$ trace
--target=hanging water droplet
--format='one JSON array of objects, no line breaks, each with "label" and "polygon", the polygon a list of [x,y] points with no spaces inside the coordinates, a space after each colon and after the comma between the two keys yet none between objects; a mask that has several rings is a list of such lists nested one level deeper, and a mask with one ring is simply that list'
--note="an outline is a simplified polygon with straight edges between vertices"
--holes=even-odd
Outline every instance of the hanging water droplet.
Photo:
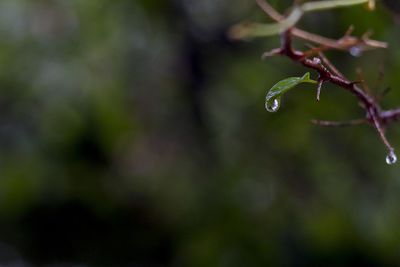
[{"label": "hanging water droplet", "polygon": [[354,46],[350,48],[350,54],[355,57],[360,57],[362,55],[363,51],[361,47],[359,46]]},{"label": "hanging water droplet", "polygon": [[395,151],[390,151],[390,152],[387,156],[386,158],[386,162],[387,164],[392,165],[396,163],[397,161],[397,157],[395,153],[393,152]]},{"label": "hanging water droplet", "polygon": [[269,100],[267,100],[265,103],[265,107],[268,112],[277,112],[279,110],[280,106],[280,98],[276,98],[272,100],[267,101]]}]

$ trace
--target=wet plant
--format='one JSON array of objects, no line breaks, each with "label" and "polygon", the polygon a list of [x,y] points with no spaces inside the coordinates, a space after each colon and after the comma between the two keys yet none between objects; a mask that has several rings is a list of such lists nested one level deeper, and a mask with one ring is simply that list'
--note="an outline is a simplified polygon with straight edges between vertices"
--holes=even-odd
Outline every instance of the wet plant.
[{"label": "wet plant", "polygon": [[[334,127],[367,124],[375,128],[380,138],[388,151],[386,162],[390,165],[396,163],[397,157],[392,146],[385,135],[386,126],[400,119],[400,108],[385,110],[381,108],[380,103],[384,93],[377,95],[371,94],[362,78],[357,81],[353,81],[346,77],[323,53],[330,50],[337,50],[347,52],[354,56],[360,56],[366,51],[374,49],[384,49],[388,47],[387,43],[371,39],[369,32],[360,37],[352,36],[352,27],[339,39],[332,39],[299,29],[296,25],[306,13],[356,5],[366,5],[370,11],[375,9],[375,0],[333,0],[306,2],[302,4],[293,4],[288,15],[284,16],[278,12],[265,0],[255,0],[260,8],[276,22],[267,24],[257,23],[243,23],[235,25],[229,31],[230,36],[235,39],[247,39],[277,35],[281,35],[281,46],[263,54],[263,58],[278,55],[286,57],[308,69],[315,71],[319,75],[316,80],[310,79],[310,74],[306,73],[303,77],[291,77],[280,81],[267,92],[265,106],[268,112],[275,112],[279,109],[282,95],[299,84],[304,83],[315,84],[317,89],[316,100],[320,101],[321,89],[325,83],[332,83],[352,94],[357,98],[360,106],[365,112],[365,117],[348,121],[334,121],[312,120],[315,125]],[[308,50],[302,51],[295,49],[292,44],[293,38],[299,38],[312,45]]]}]

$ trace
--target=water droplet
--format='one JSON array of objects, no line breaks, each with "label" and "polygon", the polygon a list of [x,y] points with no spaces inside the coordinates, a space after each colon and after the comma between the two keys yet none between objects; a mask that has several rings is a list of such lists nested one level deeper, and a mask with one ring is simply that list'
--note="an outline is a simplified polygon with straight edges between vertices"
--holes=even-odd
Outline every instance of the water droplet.
[{"label": "water droplet", "polygon": [[357,46],[354,46],[350,48],[350,54],[355,57],[360,57],[362,55],[363,51],[361,47]]},{"label": "water droplet", "polygon": [[313,63],[317,64],[321,64],[321,59],[317,57],[314,57],[313,59]]},{"label": "water droplet", "polygon": [[393,152],[395,151],[390,151],[390,152],[387,156],[386,158],[386,162],[387,164],[392,165],[396,163],[397,161],[397,157],[395,153]]},{"label": "water droplet", "polygon": [[276,98],[272,100],[270,100],[265,102],[265,107],[268,112],[277,112],[279,110],[280,106],[280,98]]}]

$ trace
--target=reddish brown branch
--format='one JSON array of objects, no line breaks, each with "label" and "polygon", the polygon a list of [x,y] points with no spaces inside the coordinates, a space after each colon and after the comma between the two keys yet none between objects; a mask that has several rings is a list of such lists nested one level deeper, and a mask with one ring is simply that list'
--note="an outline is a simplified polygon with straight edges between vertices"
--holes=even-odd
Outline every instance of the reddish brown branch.
[{"label": "reddish brown branch", "polygon": [[375,103],[374,98],[365,93],[363,90],[356,85],[356,82],[352,82],[344,77],[335,74],[322,64],[320,58],[315,58],[311,59],[307,58],[303,52],[299,51],[293,49],[292,44],[292,36],[291,29],[282,34],[281,39],[281,45],[280,54],[289,57],[292,61],[298,62],[302,64],[306,67],[317,71],[319,75],[319,79],[326,81],[328,81],[341,87],[356,95],[359,100],[364,104],[366,108],[374,107],[378,108],[377,103]]},{"label": "reddish brown branch", "polygon": [[363,90],[357,86],[357,82],[350,81],[336,69],[336,68],[326,57],[321,54],[322,59],[315,57],[311,59],[307,57],[306,53],[301,51],[295,50],[292,45],[292,31],[288,30],[281,35],[281,47],[279,50],[275,50],[275,53],[289,58],[293,61],[301,64],[307,68],[314,70],[318,73],[319,77],[317,100],[319,100],[320,89],[323,82],[329,82],[338,86],[354,94],[367,114],[365,119],[342,123],[340,122],[312,121],[317,124],[324,126],[335,126],[354,125],[366,122],[374,126],[383,142],[387,148],[389,152],[393,152],[394,149],[386,138],[384,128],[387,124],[400,119],[400,109],[385,111],[381,111],[381,108],[375,98],[368,94],[368,92]]},{"label": "reddish brown branch", "polygon": [[[299,64],[318,73],[317,100],[320,99],[321,88],[324,83],[328,82],[336,85],[344,89],[354,95],[357,99],[361,107],[365,112],[365,118],[344,122],[340,122],[313,120],[312,123],[322,126],[350,126],[362,124],[368,124],[374,127],[377,131],[382,141],[388,149],[389,153],[387,159],[388,164],[393,164],[397,159],[393,152],[393,148],[387,139],[385,133],[385,129],[388,124],[396,121],[400,121],[400,108],[385,111],[381,109],[379,102],[382,96],[372,96],[369,91],[368,87],[364,82],[352,81],[342,74],[323,53],[323,51],[334,49],[350,52],[353,54],[376,48],[388,48],[386,43],[370,39],[370,31],[359,38],[351,36],[354,27],[350,27],[343,37],[337,40],[331,39],[318,35],[294,27],[281,34],[281,44],[280,48],[274,49],[270,52],[264,53],[263,58],[276,55],[284,56]],[[279,22],[286,18],[278,12],[265,0],[255,0],[261,9],[274,20]],[[292,41],[292,37],[297,37],[307,41],[318,45],[318,47],[313,47],[308,51],[300,51],[293,48]],[[364,90],[357,85],[362,82]],[[359,71],[360,80],[364,80],[360,72]]]}]

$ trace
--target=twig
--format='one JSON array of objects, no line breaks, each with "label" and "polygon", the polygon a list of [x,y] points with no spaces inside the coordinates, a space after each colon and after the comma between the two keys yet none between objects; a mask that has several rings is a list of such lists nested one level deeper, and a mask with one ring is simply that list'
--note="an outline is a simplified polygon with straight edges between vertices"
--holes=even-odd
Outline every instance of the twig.
[{"label": "twig", "polygon": [[332,63],[325,55],[323,52],[320,52],[318,53],[323,63],[328,66],[329,69],[336,75],[344,79],[345,79],[345,77]]},{"label": "twig", "polygon": [[384,130],[380,121],[380,117],[377,116],[379,115],[374,112],[376,111],[370,110],[369,113],[371,115],[374,125],[380,136],[382,140],[390,152],[394,151],[394,149],[389,142],[386,137]]},{"label": "twig", "polygon": [[[302,30],[296,27],[292,28],[292,35],[297,37],[323,46],[330,49],[340,50],[344,51],[348,50],[353,47],[359,46],[361,50],[367,50],[377,48],[387,48],[388,44],[384,42],[369,39],[369,36],[365,35],[362,39],[348,35],[338,40],[336,40],[325,37]],[[275,10],[267,1],[263,0],[256,0],[259,7],[269,16],[274,20],[278,22],[286,18]]]},{"label": "twig", "polygon": [[[357,97],[362,107],[366,112],[366,120],[375,127],[381,139],[390,152],[393,152],[393,148],[387,139],[384,132],[384,124],[400,118],[400,109],[390,112],[391,111],[382,112],[380,107],[376,100],[366,92],[357,86],[357,82],[353,82],[341,75],[336,74],[323,65],[320,60],[306,58],[303,52],[295,50],[292,45],[292,33],[290,29],[281,35],[281,46],[279,54],[287,57],[296,62],[300,63],[304,66],[318,72],[320,80],[334,84],[350,92]],[[330,69],[332,69],[333,64],[330,64]]]},{"label": "twig", "polygon": [[320,79],[318,80],[317,91],[317,98],[316,98],[319,103],[320,99],[320,98],[322,86],[324,82],[324,80]]},{"label": "twig", "polygon": [[278,13],[267,1],[263,0],[256,0],[256,2],[261,9],[268,15],[273,19],[277,21],[283,20],[285,17]]},{"label": "twig", "polygon": [[368,120],[364,119],[358,119],[347,121],[335,121],[317,120],[313,119],[311,122],[316,125],[320,126],[329,127],[346,127],[359,125],[368,123]]},{"label": "twig", "polygon": [[[334,127],[351,126],[363,124],[368,124],[374,127],[377,131],[380,138],[387,148],[389,152],[387,159],[388,164],[393,164],[396,160],[393,148],[386,137],[385,132],[385,127],[389,124],[396,121],[400,121],[400,108],[388,110],[382,110],[379,104],[381,96],[372,96],[369,91],[368,86],[364,83],[361,71],[359,71],[359,77],[360,81],[351,81],[335,67],[332,63],[322,52],[331,49],[341,50],[351,52],[356,48],[359,52],[376,48],[388,48],[387,43],[369,39],[372,32],[367,32],[360,38],[350,36],[354,28],[351,26],[346,32],[343,37],[337,40],[331,39],[318,35],[293,27],[284,31],[281,35],[281,44],[280,48],[274,49],[270,52],[265,53],[263,57],[278,55],[284,56],[299,64],[318,73],[317,100],[320,101],[321,88],[324,82],[328,82],[336,85],[354,95],[357,99],[361,107],[365,112],[365,118],[342,122],[338,121],[311,120],[315,125]],[[274,9],[269,3],[264,0],[256,0],[258,4],[266,14],[276,21],[282,21],[287,19]],[[293,48],[291,40],[294,36],[319,45],[317,48],[313,47],[308,51],[300,51]],[[363,84],[363,89],[358,86],[359,82]],[[311,58],[314,54],[320,56]]]}]

